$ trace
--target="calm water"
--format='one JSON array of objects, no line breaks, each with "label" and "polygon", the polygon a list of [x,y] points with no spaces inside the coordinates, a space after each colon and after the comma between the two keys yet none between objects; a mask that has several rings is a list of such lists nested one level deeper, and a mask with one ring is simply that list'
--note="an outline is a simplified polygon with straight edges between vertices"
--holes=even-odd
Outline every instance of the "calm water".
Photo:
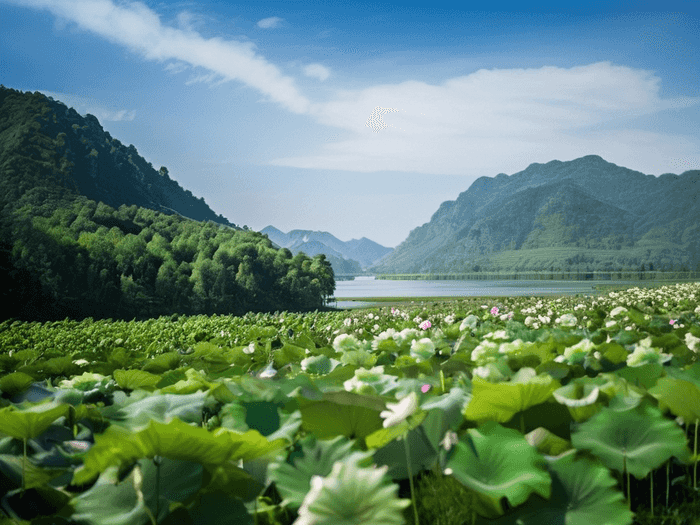
[{"label": "calm water", "polygon": [[[439,297],[500,296],[532,296],[556,294],[574,295],[579,294],[595,294],[594,285],[606,283],[611,285],[611,281],[544,281],[540,280],[522,281],[511,280],[491,281],[455,281],[447,280],[431,281],[407,280],[403,281],[387,280],[360,279],[351,281],[336,281],[335,297],[341,299],[372,297]],[[339,300],[337,304],[338,308],[345,308],[353,306],[364,306],[369,303],[360,304],[356,301],[345,301]],[[615,284],[625,284],[625,282],[616,280]]]}]

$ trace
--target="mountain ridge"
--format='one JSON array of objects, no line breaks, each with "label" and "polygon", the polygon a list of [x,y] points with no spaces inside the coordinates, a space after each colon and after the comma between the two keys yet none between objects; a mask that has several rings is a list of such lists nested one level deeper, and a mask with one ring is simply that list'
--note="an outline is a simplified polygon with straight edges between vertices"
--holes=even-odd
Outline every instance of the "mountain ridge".
[{"label": "mountain ridge", "polygon": [[[680,175],[666,174],[655,177],[609,163],[596,154],[572,160],[530,164],[526,169],[511,175],[499,174],[494,177],[480,177],[454,200],[443,202],[428,222],[414,229],[394,251],[371,269],[379,273],[447,273],[472,271],[476,268],[493,270],[571,268],[570,257],[561,255],[544,260],[526,262],[526,252],[567,246],[573,254],[592,249],[610,251],[602,256],[596,269],[607,269],[617,266],[633,268],[651,264],[657,267],[695,267],[700,261],[700,245],[697,232],[700,227],[700,170],[688,171]],[[510,265],[503,262],[506,252],[511,259]],[[660,228],[664,233],[662,243],[658,232]]]},{"label": "mountain ridge", "polygon": [[[214,222],[232,227],[237,226],[221,215],[216,214],[201,198],[196,197],[169,176],[167,168],[156,169],[140,155],[134,145],[127,146],[106,131],[95,116],[87,114],[83,117],[74,109],[39,92],[23,92],[0,86],[0,104],[4,117],[0,125],[0,159],[6,158],[11,152],[20,150],[32,157],[45,177],[52,177],[55,182],[67,190],[113,207],[136,205],[171,215],[174,213],[193,220]],[[21,176],[16,168],[3,162],[4,178]]]},{"label": "mountain ridge", "polygon": [[296,229],[285,233],[271,225],[264,228],[259,232],[268,236],[271,241],[280,247],[289,249],[294,254],[302,252],[312,255],[308,250],[323,253],[329,258],[337,274],[361,273],[363,269],[370,266],[392,251],[392,249],[383,246],[365,237],[348,241],[342,241],[326,231],[306,230]]}]

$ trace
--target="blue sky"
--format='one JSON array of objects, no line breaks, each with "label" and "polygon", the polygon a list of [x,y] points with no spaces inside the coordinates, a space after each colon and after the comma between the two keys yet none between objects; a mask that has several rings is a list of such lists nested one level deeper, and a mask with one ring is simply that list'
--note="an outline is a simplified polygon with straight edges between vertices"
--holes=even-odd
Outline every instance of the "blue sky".
[{"label": "blue sky", "polygon": [[519,172],[533,162],[564,161],[595,153],[616,164],[654,175],[700,169],[700,9],[697,2],[593,1],[561,11],[562,3],[465,2],[462,10],[447,2],[369,2],[287,0],[274,2],[65,0],[0,0],[0,84],[25,91],[40,91],[99,119],[105,129],[125,144],[131,144],[156,167],[167,166],[172,177],[234,223],[258,230],[270,224],[284,231],[306,229],[329,231],[343,240],[365,236],[392,248],[404,240],[412,229],[428,221],[442,201],[454,199],[478,177]]}]

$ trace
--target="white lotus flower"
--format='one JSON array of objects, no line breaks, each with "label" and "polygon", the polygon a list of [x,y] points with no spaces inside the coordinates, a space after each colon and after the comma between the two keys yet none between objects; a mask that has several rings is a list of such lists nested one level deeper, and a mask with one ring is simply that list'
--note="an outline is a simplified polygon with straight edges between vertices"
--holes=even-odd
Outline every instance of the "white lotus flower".
[{"label": "white lotus flower", "polygon": [[611,317],[616,317],[624,313],[627,313],[628,311],[625,307],[619,306],[618,306],[611,311],[609,315]]},{"label": "white lotus flower", "polygon": [[495,360],[499,347],[497,343],[487,340],[485,340],[473,350],[470,359],[479,365],[483,365],[487,363]]},{"label": "white lotus flower", "polygon": [[685,336],[685,342],[688,347],[691,351],[696,352],[700,351],[700,338],[694,337],[689,331]]},{"label": "white lotus flower", "polygon": [[651,347],[651,338],[648,337],[636,343],[634,351],[627,356],[627,365],[631,367],[637,367],[649,363],[657,363],[662,364],[672,359],[672,355],[663,353],[657,348]]},{"label": "white lotus flower", "polygon": [[418,406],[418,398],[416,392],[412,392],[396,403],[386,403],[386,407],[390,410],[382,411],[379,416],[384,419],[383,426],[385,429],[399,424],[405,420],[417,410]]},{"label": "white lotus flower", "polygon": [[572,327],[576,326],[577,322],[576,316],[570,313],[566,313],[557,319],[556,322],[562,326],[568,327]]},{"label": "white lotus flower", "polygon": [[359,350],[360,347],[359,342],[353,335],[347,334],[341,334],[335,338],[333,344],[333,348],[338,352],[346,352],[354,350]]}]

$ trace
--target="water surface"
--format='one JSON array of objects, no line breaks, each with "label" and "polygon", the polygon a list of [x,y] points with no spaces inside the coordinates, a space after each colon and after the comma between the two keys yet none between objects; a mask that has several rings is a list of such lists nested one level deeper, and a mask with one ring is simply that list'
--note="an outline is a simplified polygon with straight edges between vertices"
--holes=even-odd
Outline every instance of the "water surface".
[{"label": "water surface", "polygon": [[[372,303],[361,304],[356,301],[343,301],[342,299],[386,297],[430,297],[521,296],[595,294],[594,286],[598,284],[611,284],[611,281],[588,281],[526,280],[463,281],[443,280],[391,280],[358,279],[350,281],[337,281],[335,295],[339,300],[336,307],[343,308],[354,306],[367,306]],[[615,284],[633,284],[627,281],[615,281]]]}]

